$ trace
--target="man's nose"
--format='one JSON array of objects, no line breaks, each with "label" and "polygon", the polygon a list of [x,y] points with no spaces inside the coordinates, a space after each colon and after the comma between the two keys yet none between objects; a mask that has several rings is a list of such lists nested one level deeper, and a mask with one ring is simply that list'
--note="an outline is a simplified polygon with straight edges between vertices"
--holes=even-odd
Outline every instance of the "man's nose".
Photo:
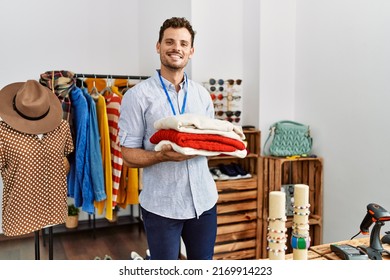
[{"label": "man's nose", "polygon": [[180,42],[175,43],[173,45],[173,49],[179,51],[181,48]]}]

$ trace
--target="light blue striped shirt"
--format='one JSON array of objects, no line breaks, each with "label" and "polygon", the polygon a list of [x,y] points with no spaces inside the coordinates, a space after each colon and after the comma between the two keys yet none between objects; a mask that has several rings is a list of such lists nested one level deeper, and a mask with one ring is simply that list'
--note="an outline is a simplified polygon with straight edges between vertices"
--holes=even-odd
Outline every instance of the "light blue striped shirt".
[{"label": "light blue striped shirt", "polygon": [[[207,158],[203,156],[198,156],[192,159],[180,162],[164,162],[143,168],[142,182],[143,186],[139,199],[142,207],[151,212],[168,218],[179,219],[188,219],[197,217],[214,206],[218,199],[218,195],[215,183],[209,171]],[[163,118],[174,115],[159,78],[157,70],[154,76],[139,83],[127,91],[122,99],[119,123],[119,136],[121,146],[132,148],[142,148],[146,150],[154,150],[154,144],[150,143],[149,139],[155,133],[154,122]],[[185,113],[204,115],[214,118],[214,107],[208,91],[198,83],[188,79],[188,90]],[[162,78],[174,106],[176,113],[180,112],[187,87],[182,81],[181,90],[177,93],[173,84]]]}]

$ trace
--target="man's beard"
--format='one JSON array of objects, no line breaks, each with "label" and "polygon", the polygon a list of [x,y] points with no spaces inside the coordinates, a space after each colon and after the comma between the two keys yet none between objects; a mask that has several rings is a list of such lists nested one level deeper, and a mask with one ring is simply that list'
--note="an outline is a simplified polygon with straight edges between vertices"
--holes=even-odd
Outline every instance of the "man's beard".
[{"label": "man's beard", "polygon": [[167,69],[177,71],[177,70],[181,70],[185,68],[188,62],[188,61],[183,64],[177,65],[179,64],[175,64],[168,62],[168,60],[167,59],[162,57],[163,56],[160,56],[160,60],[162,65],[164,65]]}]

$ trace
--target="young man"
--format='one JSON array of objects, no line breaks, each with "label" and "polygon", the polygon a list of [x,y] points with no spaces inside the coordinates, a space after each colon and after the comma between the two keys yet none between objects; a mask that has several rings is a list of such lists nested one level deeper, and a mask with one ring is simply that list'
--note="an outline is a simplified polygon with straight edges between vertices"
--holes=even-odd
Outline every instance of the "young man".
[{"label": "young man", "polygon": [[180,239],[182,238],[185,245],[187,259],[212,259],[216,234],[216,204],[218,196],[216,186],[208,168],[207,158],[203,156],[188,156],[174,151],[170,145],[164,145],[161,151],[154,151],[154,145],[150,143],[149,138],[155,133],[154,122],[169,116],[189,113],[203,115],[214,119],[214,107],[208,91],[202,86],[188,78],[184,69],[194,53],[193,45],[195,33],[190,23],[184,18],[174,17],[165,21],[160,29],[159,38],[155,48],[160,56],[161,66],[150,78],[138,84],[126,92],[122,101],[119,125],[119,133],[123,158],[126,165],[135,168],[143,168],[143,188],[140,194],[140,204],[149,247],[152,260],[177,259],[180,253]]}]

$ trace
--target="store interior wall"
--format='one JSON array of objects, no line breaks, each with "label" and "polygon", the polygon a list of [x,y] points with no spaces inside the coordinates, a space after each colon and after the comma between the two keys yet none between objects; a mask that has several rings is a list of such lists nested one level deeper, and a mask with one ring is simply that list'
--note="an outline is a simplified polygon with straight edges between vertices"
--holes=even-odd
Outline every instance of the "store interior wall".
[{"label": "store interior wall", "polygon": [[[262,131],[263,144],[270,124],[281,119],[294,119],[311,125],[314,142],[313,152],[324,158],[324,195],[323,242],[331,242],[347,239],[357,233],[368,203],[375,202],[389,209],[390,190],[387,186],[386,170],[389,151],[390,133],[386,130],[390,113],[387,108],[390,100],[388,77],[390,61],[389,13],[390,5],[387,0],[317,0],[244,0],[185,0],[114,0],[69,0],[65,6],[60,0],[15,1],[3,0],[0,4],[0,32],[2,39],[0,46],[0,88],[12,82],[38,78],[43,71],[64,69],[81,73],[149,75],[160,65],[154,47],[162,19],[175,15],[189,17],[198,33],[195,42],[195,55],[187,70],[195,81],[202,82],[212,76],[224,78],[242,78],[244,86],[244,120],[246,124],[253,124]],[[53,12],[56,2],[61,8]]]},{"label": "store interior wall", "polygon": [[[301,0],[291,1],[283,0],[269,1],[265,0],[260,3],[260,124],[263,143],[269,127],[275,121],[290,118],[310,125],[314,141],[313,152],[324,159],[323,197],[323,242],[327,243],[349,239],[359,232],[361,223],[367,211],[366,206],[370,203],[377,203],[390,211],[390,190],[387,179],[390,133],[387,129],[390,118],[390,99],[388,78],[390,73],[390,19],[388,15],[390,11],[390,1],[350,0]],[[390,225],[385,224],[381,233],[389,230]]]},{"label": "store interior wall", "polygon": [[[330,242],[349,239],[359,231],[359,227],[367,211],[366,204],[377,203],[390,211],[390,188],[387,174],[389,166],[390,120],[390,50],[390,2],[383,0],[372,1],[366,0],[350,0],[308,1],[296,1],[295,94],[295,118],[312,125],[316,152],[324,158],[324,240]],[[390,229],[390,224],[386,223],[381,232],[383,234]]]}]

